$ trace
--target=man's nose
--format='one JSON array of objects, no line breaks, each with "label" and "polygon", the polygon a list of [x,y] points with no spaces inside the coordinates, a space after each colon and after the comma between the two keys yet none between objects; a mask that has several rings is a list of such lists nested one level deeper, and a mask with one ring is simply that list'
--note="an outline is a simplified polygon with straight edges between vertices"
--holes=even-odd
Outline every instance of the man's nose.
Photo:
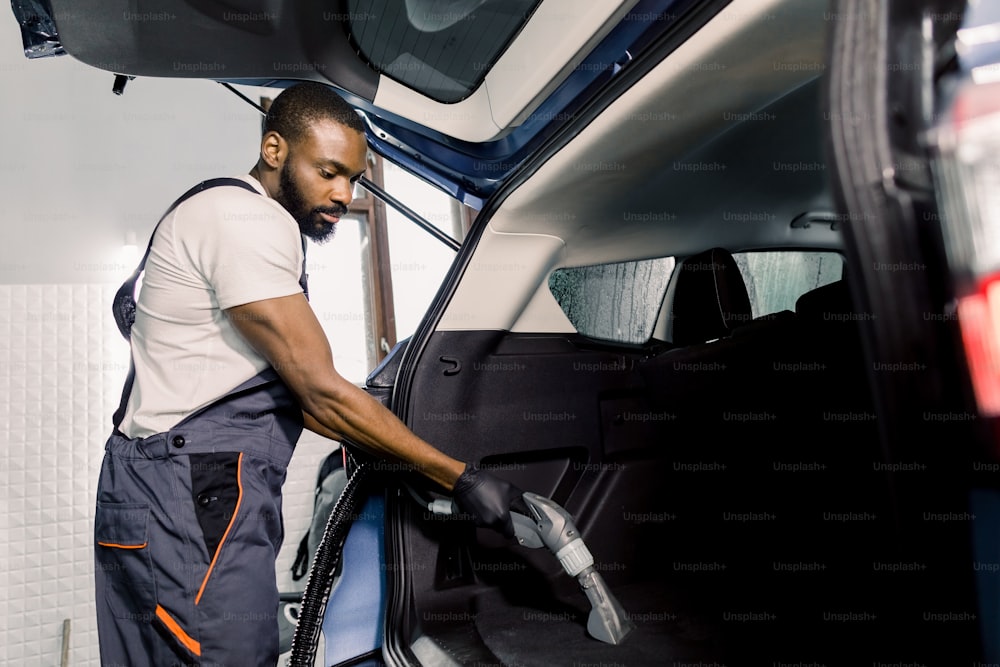
[{"label": "man's nose", "polygon": [[340,204],[346,207],[350,204],[353,199],[353,185],[349,179],[345,178],[338,178],[335,185],[332,189],[329,196],[331,203]]}]

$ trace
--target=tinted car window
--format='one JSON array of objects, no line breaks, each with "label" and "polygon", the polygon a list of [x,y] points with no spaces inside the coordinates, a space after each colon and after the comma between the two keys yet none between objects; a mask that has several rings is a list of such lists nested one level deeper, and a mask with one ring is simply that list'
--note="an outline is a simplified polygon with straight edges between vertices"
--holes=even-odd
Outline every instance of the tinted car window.
[{"label": "tinted car window", "polygon": [[465,98],[478,87],[492,66],[538,5],[540,0],[481,0],[459,3],[430,0],[408,0],[404,3],[381,0],[349,0],[347,18],[350,37],[369,64],[385,75],[440,102],[453,103]]},{"label": "tinted car window", "polygon": [[734,253],[734,257],[746,284],[752,307],[753,316],[758,317],[786,310],[794,311],[796,300],[807,291],[838,280],[842,277],[844,265],[842,254],[833,252],[778,251]]},{"label": "tinted car window", "polygon": [[[650,340],[675,261],[673,257],[556,269],[549,278],[549,288],[566,315],[578,332],[591,338],[627,344],[642,344]],[[810,290],[842,279],[844,266],[842,254],[828,251],[788,251],[782,250],[733,253],[747,287],[754,318],[786,310],[794,311],[797,298]]]},{"label": "tinted car window", "polygon": [[675,261],[672,257],[557,269],[549,277],[549,288],[574,327],[582,334],[596,339],[633,344],[645,343],[650,339]]}]

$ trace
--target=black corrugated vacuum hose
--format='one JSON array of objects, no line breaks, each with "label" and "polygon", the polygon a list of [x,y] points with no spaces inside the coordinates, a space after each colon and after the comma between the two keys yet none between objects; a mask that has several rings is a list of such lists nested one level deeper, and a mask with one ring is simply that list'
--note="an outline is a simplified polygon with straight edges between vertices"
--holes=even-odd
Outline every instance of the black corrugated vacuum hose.
[{"label": "black corrugated vacuum hose", "polygon": [[368,480],[372,474],[372,463],[361,455],[357,459],[357,466],[348,479],[340,497],[335,505],[327,522],[324,532],[313,559],[302,598],[292,642],[289,666],[294,667],[314,667],[318,642],[327,603],[329,599],[335,572],[340,561],[346,537],[362,503],[367,499],[366,489]]}]

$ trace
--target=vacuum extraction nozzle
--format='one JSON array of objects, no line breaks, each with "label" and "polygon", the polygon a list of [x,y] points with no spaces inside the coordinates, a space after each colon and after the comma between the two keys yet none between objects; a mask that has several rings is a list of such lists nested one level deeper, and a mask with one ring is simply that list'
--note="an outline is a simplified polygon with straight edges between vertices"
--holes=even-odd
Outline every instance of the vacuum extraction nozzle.
[{"label": "vacuum extraction nozzle", "polygon": [[[522,498],[530,516],[517,511],[510,511],[518,544],[528,548],[538,548],[544,546],[555,556],[566,573],[575,578],[591,603],[591,611],[588,618],[587,631],[592,637],[606,643],[616,645],[622,642],[635,626],[627,617],[623,608],[608,588],[600,573],[594,567],[594,560],[575,525],[573,518],[565,509],[546,497],[530,492],[523,492]],[[411,495],[434,514],[451,515],[458,514],[458,509],[453,500],[438,499],[427,501],[413,488],[409,486]]]},{"label": "vacuum extraction nozzle", "polygon": [[570,514],[552,500],[530,492],[524,492],[523,499],[532,517],[512,511],[516,539],[521,545],[530,548],[546,547],[553,553],[567,574],[576,578],[591,604],[591,610],[587,624],[587,631],[594,638],[609,644],[620,644],[634,626],[594,566],[594,559],[579,533]]}]

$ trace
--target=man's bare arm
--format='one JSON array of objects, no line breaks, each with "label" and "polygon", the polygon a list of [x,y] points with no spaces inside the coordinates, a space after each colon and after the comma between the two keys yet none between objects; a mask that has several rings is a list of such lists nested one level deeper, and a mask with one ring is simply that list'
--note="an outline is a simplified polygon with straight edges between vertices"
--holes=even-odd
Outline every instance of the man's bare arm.
[{"label": "man's bare arm", "polygon": [[344,439],[343,435],[335,432],[326,427],[315,419],[310,413],[303,411],[303,421],[304,428],[324,437],[338,442]]},{"label": "man's bare arm", "polygon": [[266,358],[297,397],[306,416],[306,427],[328,437],[341,436],[382,457],[411,464],[419,472],[450,491],[465,468],[464,463],[445,454],[414,434],[390,411],[361,389],[341,376],[335,369],[329,343],[312,309],[302,294],[258,301],[231,308],[225,311],[235,328],[256,351]]}]

